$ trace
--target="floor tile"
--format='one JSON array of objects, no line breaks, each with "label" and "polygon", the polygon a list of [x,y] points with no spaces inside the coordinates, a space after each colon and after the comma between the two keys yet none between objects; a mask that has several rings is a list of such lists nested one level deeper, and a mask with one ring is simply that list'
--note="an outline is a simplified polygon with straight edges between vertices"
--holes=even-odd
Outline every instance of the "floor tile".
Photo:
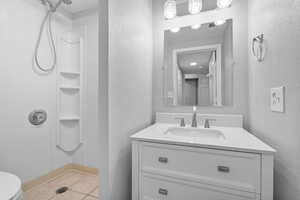
[{"label": "floor tile", "polygon": [[56,189],[48,187],[45,185],[40,185],[24,193],[25,199],[26,200],[48,200],[56,195],[55,190]]},{"label": "floor tile", "polygon": [[82,193],[88,194],[94,191],[98,186],[98,177],[96,176],[86,176],[77,183],[71,186],[71,190]]},{"label": "floor tile", "polygon": [[90,195],[95,197],[99,197],[99,189],[98,186],[95,190],[90,193]]},{"label": "floor tile", "polygon": [[50,199],[53,200],[83,200],[86,196],[87,195],[71,191],[68,191],[62,194],[55,195],[54,198]]},{"label": "floor tile", "polygon": [[47,184],[51,187],[57,187],[57,188],[66,186],[69,187],[75,184],[81,180],[81,179],[85,177],[82,174],[74,172],[68,172],[68,173],[61,176],[53,180],[48,182]]},{"label": "floor tile", "polygon": [[[24,193],[25,200],[84,200],[97,200],[98,196],[98,176],[88,173],[77,170],[70,170],[62,174],[40,185],[39,185]],[[61,187],[68,187],[69,189],[68,191],[62,194],[56,194],[56,190]]]},{"label": "floor tile", "polygon": [[88,197],[84,198],[84,200],[99,200],[97,198],[90,196],[86,196]]}]

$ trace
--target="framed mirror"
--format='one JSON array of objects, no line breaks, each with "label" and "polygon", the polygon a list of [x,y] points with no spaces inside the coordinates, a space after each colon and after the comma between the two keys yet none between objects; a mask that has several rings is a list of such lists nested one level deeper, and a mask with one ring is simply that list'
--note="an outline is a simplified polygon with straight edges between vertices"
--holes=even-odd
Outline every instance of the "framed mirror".
[{"label": "framed mirror", "polygon": [[210,106],[217,107],[231,105],[232,93],[232,78],[233,54],[233,49],[232,20],[225,20],[222,22],[214,22],[200,25],[193,27],[185,27],[175,30],[166,30],[164,34],[164,55],[165,89],[167,104],[175,106]]}]

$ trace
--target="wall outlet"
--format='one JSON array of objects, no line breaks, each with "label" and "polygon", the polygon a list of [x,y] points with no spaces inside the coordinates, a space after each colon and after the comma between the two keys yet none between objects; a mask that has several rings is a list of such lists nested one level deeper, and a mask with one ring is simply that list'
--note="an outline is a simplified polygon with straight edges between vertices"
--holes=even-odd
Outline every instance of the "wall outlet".
[{"label": "wall outlet", "polygon": [[270,98],[271,102],[271,110],[274,112],[279,112],[283,113],[285,108],[285,87],[283,86],[281,87],[271,88],[271,94]]}]

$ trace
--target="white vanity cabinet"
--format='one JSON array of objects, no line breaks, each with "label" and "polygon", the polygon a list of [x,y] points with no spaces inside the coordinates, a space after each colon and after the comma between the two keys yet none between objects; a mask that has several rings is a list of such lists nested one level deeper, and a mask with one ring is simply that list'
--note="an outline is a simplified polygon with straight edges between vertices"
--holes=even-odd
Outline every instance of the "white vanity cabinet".
[{"label": "white vanity cabinet", "polygon": [[163,142],[144,141],[140,140],[133,140],[132,147],[132,200],[273,200],[273,154],[268,154],[256,152],[254,153],[232,150],[226,150],[201,147],[195,147],[187,145],[161,143]]}]

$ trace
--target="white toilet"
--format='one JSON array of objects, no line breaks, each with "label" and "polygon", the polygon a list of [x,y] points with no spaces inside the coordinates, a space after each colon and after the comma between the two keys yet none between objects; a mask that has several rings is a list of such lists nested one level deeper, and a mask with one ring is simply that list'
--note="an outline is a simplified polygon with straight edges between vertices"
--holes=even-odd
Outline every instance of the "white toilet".
[{"label": "white toilet", "polygon": [[23,200],[23,198],[21,186],[21,180],[16,176],[15,175],[4,172],[0,172],[0,199],[3,200]]}]

